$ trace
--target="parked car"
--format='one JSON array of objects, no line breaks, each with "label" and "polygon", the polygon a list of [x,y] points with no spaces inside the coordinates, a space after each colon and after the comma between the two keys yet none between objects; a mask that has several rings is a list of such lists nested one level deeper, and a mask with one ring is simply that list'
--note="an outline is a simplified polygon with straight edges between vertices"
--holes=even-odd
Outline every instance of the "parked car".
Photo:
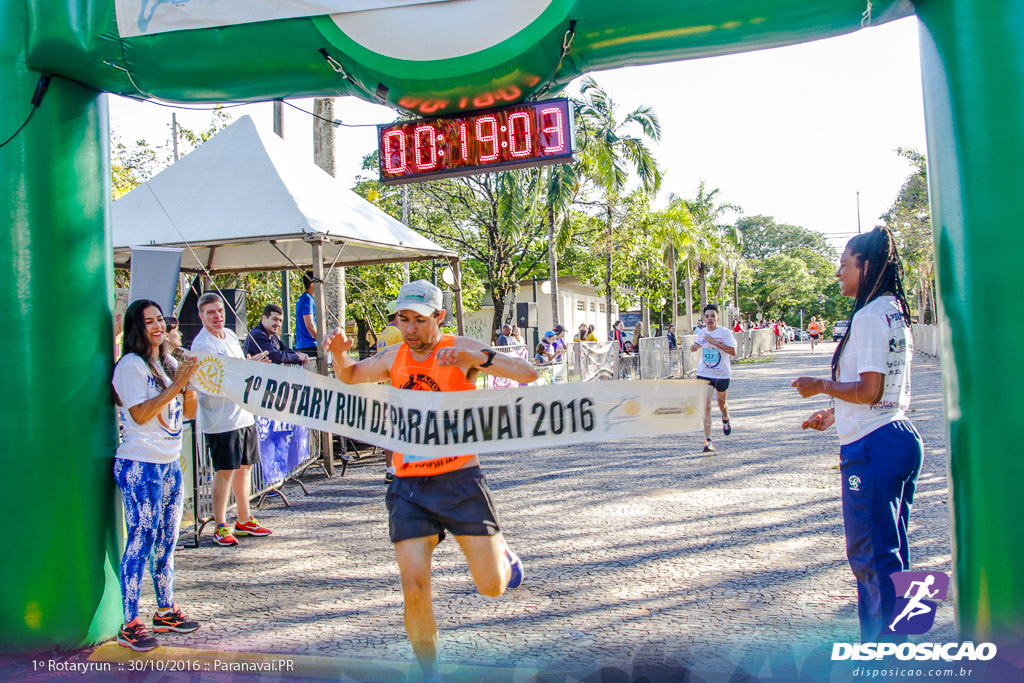
[{"label": "parked car", "polygon": [[795,330],[796,341],[809,341],[810,337],[809,333],[804,330]]},{"label": "parked car", "polygon": [[849,321],[838,321],[834,324],[832,336],[834,342],[838,342],[846,335],[849,325]]}]

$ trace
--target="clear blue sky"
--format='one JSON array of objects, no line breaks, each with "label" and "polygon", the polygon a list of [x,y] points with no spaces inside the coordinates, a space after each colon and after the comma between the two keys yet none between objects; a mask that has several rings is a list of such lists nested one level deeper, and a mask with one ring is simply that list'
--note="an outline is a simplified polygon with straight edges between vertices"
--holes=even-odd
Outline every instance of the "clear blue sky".
[{"label": "clear blue sky", "polygon": [[[593,75],[625,112],[641,104],[653,106],[661,120],[663,138],[655,147],[656,156],[668,172],[658,203],[663,203],[670,192],[692,197],[701,178],[712,188],[720,188],[720,199],[739,205],[746,215],[764,214],[831,235],[838,244],[857,230],[857,195],[860,191],[861,226],[869,230],[895,198],[911,167],[893,152],[899,146],[926,151],[916,18],[908,18],[845,36],[795,46],[721,57],[600,72]],[[177,111],[179,122],[196,130],[209,125],[210,113],[172,109],[111,96],[112,130],[126,142],[142,137],[154,144],[169,143],[171,111]],[[351,182],[359,173],[360,159],[376,147],[376,128],[341,128],[337,132],[338,177]],[[350,97],[336,100],[336,116],[351,124],[375,124],[393,120],[394,111]],[[286,106],[285,139],[312,158],[312,117]],[[260,128],[272,129],[271,104],[267,103],[229,109],[234,118],[248,112]],[[312,100],[297,100],[295,105],[311,111]]]}]

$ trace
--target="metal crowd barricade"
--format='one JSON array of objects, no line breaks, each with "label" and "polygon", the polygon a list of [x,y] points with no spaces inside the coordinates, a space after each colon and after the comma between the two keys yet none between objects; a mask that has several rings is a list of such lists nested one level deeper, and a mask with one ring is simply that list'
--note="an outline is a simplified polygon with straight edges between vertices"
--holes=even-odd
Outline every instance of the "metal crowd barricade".
[{"label": "metal crowd barricade", "polygon": [[[182,462],[185,487],[185,504],[178,544],[194,548],[199,547],[199,539],[206,525],[213,520],[213,489],[214,471],[203,433],[195,427],[195,420],[186,420],[186,427],[191,433],[191,438],[183,438]],[[310,430],[306,457],[285,476],[274,481],[264,481],[263,467],[259,464],[254,465],[250,471],[250,500],[258,499],[256,506],[258,510],[269,495],[279,495],[286,506],[291,506],[281,489],[288,482],[297,483],[307,496],[309,492],[298,477],[309,467],[316,464],[320,455],[320,444],[321,432]],[[229,495],[228,511],[238,508],[232,491]],[[182,537],[188,534],[192,536],[191,544],[182,544]]]},{"label": "metal crowd barricade", "polygon": [[667,335],[658,337],[644,337],[640,339],[639,358],[641,379],[664,379],[672,376],[671,354]]}]

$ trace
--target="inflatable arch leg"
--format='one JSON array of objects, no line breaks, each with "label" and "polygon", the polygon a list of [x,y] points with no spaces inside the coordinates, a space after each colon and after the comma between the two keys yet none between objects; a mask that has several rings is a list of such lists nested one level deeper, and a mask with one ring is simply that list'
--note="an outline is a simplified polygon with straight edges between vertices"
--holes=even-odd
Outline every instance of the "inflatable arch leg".
[{"label": "inflatable arch leg", "polygon": [[[105,99],[67,80],[55,77],[31,122],[0,153],[0,211],[4,224],[4,243],[0,250],[0,320],[4,321],[5,357],[0,406],[3,428],[0,465],[6,485],[0,500],[0,518],[5,526],[7,558],[0,563],[0,641],[7,652],[35,652],[91,645],[115,634],[122,618],[117,572],[120,554],[118,498],[111,471],[115,439],[109,384],[112,354],[111,251],[107,220],[110,198],[108,125]],[[39,75],[25,69],[25,2],[4,2],[0,4],[0,80],[4,85],[4,103],[0,110],[0,129],[7,138],[26,118]]]},{"label": "inflatable arch leg", "polygon": [[1024,562],[1024,528],[1021,524],[1021,485],[1024,480],[1024,460],[1021,456],[1024,386],[1015,351],[1024,333],[1024,318],[1015,302],[1020,290],[1021,256],[1024,252],[1024,118],[1024,0],[994,1],[919,0],[915,5],[922,23],[921,44],[928,146],[928,168],[940,292],[942,355],[949,455],[957,623],[963,637],[979,641],[1024,634],[1024,585],[1019,575]]}]

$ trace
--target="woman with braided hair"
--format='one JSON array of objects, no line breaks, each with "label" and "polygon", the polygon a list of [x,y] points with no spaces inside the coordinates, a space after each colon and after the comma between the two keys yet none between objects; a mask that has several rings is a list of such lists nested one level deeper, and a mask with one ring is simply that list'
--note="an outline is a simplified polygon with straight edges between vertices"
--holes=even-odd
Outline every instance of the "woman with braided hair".
[{"label": "woman with braided hair", "polygon": [[833,354],[831,379],[800,377],[792,382],[803,398],[825,393],[834,400],[828,409],[818,410],[802,423],[804,429],[824,430],[835,423],[840,439],[843,514],[848,558],[858,585],[858,608],[862,641],[894,640],[892,631],[888,627],[897,598],[890,574],[909,570],[908,520],[923,456],[923,445],[919,434],[905,416],[910,402],[910,374],[913,351],[909,308],[903,284],[903,268],[892,233],[882,227],[850,239],[836,272],[841,294],[854,299],[850,328]]}]

